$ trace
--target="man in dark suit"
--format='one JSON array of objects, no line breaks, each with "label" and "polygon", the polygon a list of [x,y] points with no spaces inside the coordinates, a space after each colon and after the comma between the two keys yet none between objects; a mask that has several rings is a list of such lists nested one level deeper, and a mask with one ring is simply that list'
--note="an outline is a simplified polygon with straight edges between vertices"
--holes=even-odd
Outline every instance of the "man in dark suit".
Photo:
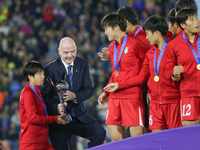
[{"label": "man in dark suit", "polygon": [[[104,128],[92,117],[87,113],[87,109],[84,103],[84,101],[90,98],[93,94],[93,90],[91,78],[90,78],[88,62],[85,60],[76,56],[77,50],[76,44],[75,44],[74,40],[68,37],[65,37],[60,41],[58,50],[60,57],[45,66],[45,78],[49,78],[53,81],[54,85],[59,82],[62,78],[63,74],[67,74],[65,79],[69,86],[69,90],[64,93],[63,97],[65,101],[66,111],[72,116],[73,120],[66,125],[62,126],[57,124],[51,124],[49,127],[49,133],[53,147],[57,150],[70,150],[70,139],[72,134],[80,136],[89,140],[88,148],[102,144],[104,141],[106,133]],[[63,113],[63,105],[59,104],[60,103],[58,95],[56,91],[51,84],[50,84],[45,80],[44,86],[41,89],[42,94],[44,99],[47,106],[48,114],[51,115],[57,115]]]}]

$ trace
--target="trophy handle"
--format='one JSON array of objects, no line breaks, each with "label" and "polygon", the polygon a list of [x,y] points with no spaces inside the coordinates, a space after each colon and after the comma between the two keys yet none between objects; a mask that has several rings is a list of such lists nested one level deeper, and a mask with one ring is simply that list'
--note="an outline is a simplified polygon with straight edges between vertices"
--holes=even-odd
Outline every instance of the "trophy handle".
[{"label": "trophy handle", "polygon": [[62,96],[63,92],[59,92],[58,94],[60,101],[61,104],[63,104],[64,110],[65,114],[66,112],[66,106],[64,104],[64,100]]},{"label": "trophy handle", "polygon": [[62,99],[61,93],[58,93],[59,99],[60,99],[60,103],[63,104]]}]

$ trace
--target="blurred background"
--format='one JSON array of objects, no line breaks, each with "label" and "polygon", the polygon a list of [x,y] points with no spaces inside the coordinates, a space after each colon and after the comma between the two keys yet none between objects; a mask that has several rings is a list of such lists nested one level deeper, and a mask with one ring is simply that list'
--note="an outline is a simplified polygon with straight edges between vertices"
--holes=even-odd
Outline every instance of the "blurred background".
[{"label": "blurred background", "polygon": [[[166,16],[170,9],[174,7],[176,0],[0,0],[0,139],[2,139],[7,150],[17,150],[19,146],[20,125],[19,112],[19,99],[21,91],[26,84],[26,83],[22,75],[22,68],[25,62],[32,60],[36,60],[40,62],[44,65],[58,57],[58,54],[57,50],[59,41],[63,37],[68,36],[74,39],[78,48],[78,56],[89,60],[90,72],[95,90],[93,97],[89,99],[85,102],[91,115],[97,119],[106,129],[105,120],[107,105],[101,106],[97,104],[97,99],[108,80],[111,74],[111,67],[110,62],[104,62],[99,59],[97,55],[97,52],[101,51],[103,47],[108,47],[109,43],[100,24],[101,20],[103,16],[123,6],[129,5],[139,14],[139,23],[142,25],[145,20],[150,16],[154,14],[166,17]],[[73,136],[71,143],[71,150],[82,150],[87,148],[87,141],[79,137]],[[110,137],[107,132],[105,143],[110,141]]]}]

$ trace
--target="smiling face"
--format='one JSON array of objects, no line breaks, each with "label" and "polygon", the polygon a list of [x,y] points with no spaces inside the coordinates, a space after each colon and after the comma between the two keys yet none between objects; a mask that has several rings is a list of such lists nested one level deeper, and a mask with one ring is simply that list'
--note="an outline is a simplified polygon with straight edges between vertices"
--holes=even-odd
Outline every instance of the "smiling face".
[{"label": "smiling face", "polygon": [[183,28],[186,33],[194,33],[192,34],[198,33],[200,29],[199,24],[199,20],[197,15],[192,16],[188,17],[188,18],[185,23],[185,24],[182,23],[180,24],[182,28]]},{"label": "smiling face", "polygon": [[116,40],[116,34],[115,29],[116,27],[113,28],[110,26],[106,27],[105,28],[105,34],[107,37],[109,41],[113,41]]},{"label": "smiling face", "polygon": [[41,72],[34,73],[36,74],[34,76],[28,75],[29,81],[33,86],[37,86],[38,87],[43,85],[45,77],[44,72],[45,71],[41,71]]},{"label": "smiling face", "polygon": [[59,55],[60,55],[62,60],[68,64],[71,64],[74,60],[76,57],[77,50],[76,50],[77,48],[74,41],[70,38],[63,38],[60,42],[59,48],[58,49]]}]

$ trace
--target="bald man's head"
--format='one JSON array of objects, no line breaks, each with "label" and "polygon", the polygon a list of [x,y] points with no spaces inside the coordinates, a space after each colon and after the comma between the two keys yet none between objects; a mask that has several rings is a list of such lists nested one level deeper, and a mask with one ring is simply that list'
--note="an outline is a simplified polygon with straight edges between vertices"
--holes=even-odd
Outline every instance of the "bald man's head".
[{"label": "bald man's head", "polygon": [[62,38],[59,44],[59,48],[63,47],[64,46],[69,46],[67,47],[71,46],[75,46],[76,48],[76,45],[73,39],[69,37],[66,37]]},{"label": "bald man's head", "polygon": [[61,57],[61,59],[67,63],[67,64],[71,64],[74,60],[76,58],[77,48],[77,47],[73,39],[69,37],[65,37],[63,38],[62,38],[59,44],[58,52]]}]

